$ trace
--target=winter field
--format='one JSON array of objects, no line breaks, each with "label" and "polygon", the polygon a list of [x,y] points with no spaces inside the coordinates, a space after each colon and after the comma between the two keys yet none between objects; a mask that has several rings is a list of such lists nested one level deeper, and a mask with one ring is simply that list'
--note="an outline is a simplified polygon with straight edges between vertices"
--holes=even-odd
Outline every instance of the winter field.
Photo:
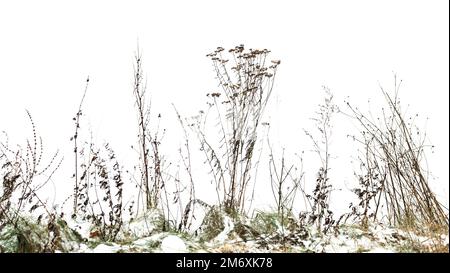
[{"label": "winter field", "polygon": [[[71,7],[45,0],[38,12],[52,5],[57,12],[42,18],[24,9],[28,21],[22,21],[13,29],[1,29],[0,66],[0,253],[37,252],[127,253],[131,252],[196,253],[366,253],[449,252],[448,133],[448,28],[448,4],[435,1],[384,3],[368,7],[353,1],[343,1],[339,6],[323,0],[314,5],[297,4],[287,1],[277,5],[269,1],[255,1],[231,7],[194,0],[191,6],[175,1],[175,7],[191,11],[188,16],[177,9],[174,15],[170,4],[154,5],[137,1],[123,6],[99,1],[91,7]],[[0,6],[0,24],[16,21],[20,6]],[[426,23],[416,25],[417,15],[429,16]],[[298,38],[279,33],[279,29],[299,34]],[[97,18],[97,12],[107,8],[110,12]],[[350,10],[343,18],[333,11]],[[168,15],[178,20],[163,25]],[[317,23],[315,32],[305,25]],[[387,21],[377,22],[379,13]],[[281,14],[270,20],[273,11]]]}]

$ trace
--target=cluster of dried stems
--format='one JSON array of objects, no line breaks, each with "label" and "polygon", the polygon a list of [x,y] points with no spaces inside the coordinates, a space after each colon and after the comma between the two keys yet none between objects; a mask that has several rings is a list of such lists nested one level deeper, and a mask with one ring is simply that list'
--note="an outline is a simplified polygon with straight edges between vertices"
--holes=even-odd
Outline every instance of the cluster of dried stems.
[{"label": "cluster of dried stems", "polygon": [[89,82],[89,76],[86,81],[86,84],[82,98],[79,105],[78,110],[73,119],[75,127],[74,134],[71,138],[70,140],[73,141],[74,148],[73,153],[74,151],[74,172],[73,176],[74,180],[74,191],[73,196],[76,198],[73,198],[74,203],[73,206],[73,215],[76,215],[78,206],[78,197],[77,199],[79,189],[78,162],[78,144],[80,125],[80,119],[82,115],[82,108],[85,97],[87,93]]},{"label": "cluster of dried stems", "polygon": [[372,113],[365,114],[347,102],[347,105],[351,112],[352,117],[359,123],[361,135],[353,137],[361,146],[360,164],[363,172],[359,176],[360,187],[354,191],[360,199],[359,211],[353,208],[353,212],[361,217],[365,225],[369,219],[375,220],[384,216],[388,218],[390,223],[417,230],[444,228],[448,229],[448,216],[430,188],[428,182],[428,170],[424,168],[426,141],[425,135],[420,134],[420,129],[416,126],[414,118],[406,118],[401,108],[398,94],[401,83],[395,78],[394,90],[392,96],[381,87],[386,103],[386,107],[382,109],[381,115],[375,118]]}]

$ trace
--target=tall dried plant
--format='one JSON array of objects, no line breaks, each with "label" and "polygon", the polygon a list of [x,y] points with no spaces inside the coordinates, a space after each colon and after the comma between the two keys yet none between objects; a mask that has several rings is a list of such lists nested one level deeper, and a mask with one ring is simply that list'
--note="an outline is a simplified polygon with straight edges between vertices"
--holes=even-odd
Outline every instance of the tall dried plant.
[{"label": "tall dried plant", "polygon": [[[219,132],[219,138],[216,142],[208,136],[204,126],[204,121],[198,121],[195,129],[213,176],[219,201],[227,213],[234,214],[244,211],[248,186],[251,179],[252,161],[260,123],[263,114],[273,89],[275,76],[280,61],[268,61],[270,51],[266,49],[261,50],[255,49],[246,50],[242,44],[227,51],[220,46],[213,52],[207,55],[211,60],[221,90],[207,94],[210,100],[209,105],[217,114],[217,128]],[[201,116],[206,119],[206,114]]]}]

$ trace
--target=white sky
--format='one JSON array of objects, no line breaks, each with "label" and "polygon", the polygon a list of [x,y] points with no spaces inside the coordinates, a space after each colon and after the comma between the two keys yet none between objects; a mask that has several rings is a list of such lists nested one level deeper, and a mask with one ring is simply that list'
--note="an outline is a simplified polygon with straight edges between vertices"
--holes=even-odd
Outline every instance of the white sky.
[{"label": "white sky", "polygon": [[[217,89],[211,64],[205,55],[219,46],[227,48],[243,43],[248,48],[269,48],[272,52],[271,57],[282,61],[276,81],[273,103],[266,118],[271,121],[275,135],[272,142],[287,148],[290,153],[311,149],[311,145],[304,136],[302,128],[312,129],[310,118],[323,98],[322,85],[328,86],[336,96],[336,102],[341,103],[346,96],[364,108],[368,98],[380,98],[379,84],[389,88],[393,85],[393,71],[404,81],[401,94],[405,105],[410,104],[410,111],[419,113],[423,119],[429,116],[428,133],[430,140],[437,148],[434,154],[429,155],[430,168],[439,183],[435,187],[448,205],[449,152],[449,2],[441,0],[337,1],[233,0],[223,1],[201,0],[181,1],[23,1],[0,1],[0,130],[5,130],[21,144],[29,129],[25,108],[30,110],[50,153],[58,148],[64,151],[69,171],[60,174],[65,183],[70,185],[71,136],[73,127],[71,119],[75,113],[88,75],[92,79],[85,103],[87,119],[98,141],[108,140],[123,159],[129,162],[136,159],[128,147],[134,143],[135,128],[132,89],[133,55],[138,43],[143,53],[144,67],[153,101],[153,114],[162,113],[173,148],[180,144],[175,133],[172,103],[186,116],[194,115],[203,107],[206,93]],[[353,179],[349,158],[343,155],[355,147],[344,137],[351,128],[336,124],[333,155],[337,157],[335,167],[342,173],[335,179],[345,183]],[[307,174],[310,179],[314,177],[315,169],[310,169]]]}]

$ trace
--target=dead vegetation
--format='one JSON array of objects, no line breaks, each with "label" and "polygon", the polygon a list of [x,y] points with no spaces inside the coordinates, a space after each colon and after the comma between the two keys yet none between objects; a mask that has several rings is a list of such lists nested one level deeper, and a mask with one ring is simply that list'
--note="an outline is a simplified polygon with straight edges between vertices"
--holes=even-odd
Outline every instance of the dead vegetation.
[{"label": "dead vegetation", "polygon": [[[270,251],[321,251],[315,237],[347,236],[345,223],[351,220],[364,230],[373,229],[373,225],[387,220],[385,224],[407,232],[400,241],[410,243],[399,245],[398,251],[448,252],[448,247],[442,239],[442,234],[448,233],[448,211],[439,202],[430,188],[424,162],[428,146],[413,118],[407,118],[400,107],[399,84],[396,80],[392,92],[382,90],[386,104],[379,113],[366,113],[346,101],[348,113],[343,113],[358,123],[360,135],[350,135],[359,149],[360,170],[356,174],[358,185],[354,190],[359,202],[350,206],[350,211],[339,217],[334,214],[329,202],[334,187],[329,172],[332,165],[330,147],[333,117],[341,113],[329,89],[325,88],[326,96],[313,119],[317,128],[312,131],[306,130],[320,163],[314,181],[305,181],[302,156],[298,162],[290,162],[284,151],[279,156],[261,132],[263,115],[272,92],[280,61],[269,59],[269,49],[246,49],[241,45],[227,50],[220,47],[206,56],[211,60],[220,89],[207,94],[207,109],[193,118],[183,118],[174,105],[176,117],[182,131],[182,146],[178,149],[179,163],[173,165],[162,146],[166,130],[161,128],[161,113],[153,120],[142,66],[142,56],[138,50],[135,59],[133,93],[136,112],[137,144],[131,147],[137,151],[136,174],[123,169],[110,144],[98,145],[82,137],[82,108],[88,88],[88,80],[74,120],[75,129],[72,138],[74,153],[73,194],[66,199],[73,201],[72,217],[67,218],[63,204],[59,212],[40,197],[40,193],[50,181],[63,161],[57,150],[49,159],[44,156],[43,140],[38,134],[31,114],[27,111],[31,127],[31,138],[27,139],[24,146],[11,146],[6,133],[0,143],[1,182],[0,189],[0,251],[27,252],[72,251],[65,241],[81,243],[125,242],[133,231],[131,227],[137,220],[145,222],[146,231],[141,233],[150,236],[157,232],[177,232],[182,235],[198,237],[201,244],[213,242],[224,244],[219,251],[235,251],[225,246],[232,239],[238,246],[253,241],[262,249]],[[213,184],[217,203],[209,205],[197,196],[196,189],[206,183],[195,176],[193,151],[199,149],[205,160],[198,164],[209,169],[209,178]],[[264,182],[272,191],[275,212],[258,211],[252,217],[247,214],[255,197],[255,187],[264,187]],[[262,153],[264,140],[268,143],[267,178],[256,177],[261,159],[255,156]],[[89,238],[84,238],[66,223],[72,220],[90,224]],[[123,192],[134,187],[138,188],[135,199],[125,202]],[[297,214],[294,207],[299,198],[306,204],[306,209]],[[194,225],[200,210],[206,212],[199,228]],[[152,223],[146,215],[154,211],[159,223]],[[312,192],[306,191],[302,183],[314,183]],[[318,245],[304,245],[308,240]],[[429,241],[423,244],[424,235]]]},{"label": "dead vegetation", "polygon": [[427,175],[429,171],[424,163],[426,159],[426,150],[432,147],[426,144],[425,136],[415,122],[415,117],[405,117],[402,111],[399,94],[400,84],[395,77],[394,90],[390,92],[380,88],[386,103],[377,116],[372,113],[364,113],[347,102],[352,117],[359,123],[361,135],[351,137],[360,145],[360,160],[361,172],[358,176],[360,187],[354,190],[360,200],[357,208],[353,207],[354,214],[361,219],[363,225],[367,225],[368,220],[375,221],[387,216],[389,223],[410,230],[431,233],[438,231],[448,230],[448,215],[429,186]]}]

